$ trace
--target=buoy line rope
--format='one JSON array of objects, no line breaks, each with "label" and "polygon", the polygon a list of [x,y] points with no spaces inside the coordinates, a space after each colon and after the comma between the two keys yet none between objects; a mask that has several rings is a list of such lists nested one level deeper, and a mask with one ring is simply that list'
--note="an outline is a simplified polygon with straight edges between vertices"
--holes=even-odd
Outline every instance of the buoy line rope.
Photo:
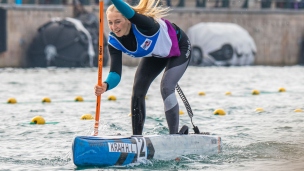
[{"label": "buoy line rope", "polygon": [[[53,100],[49,103],[80,103],[74,100],[60,100],[56,101],[58,100],[53,101]],[[40,103],[44,103],[46,102],[38,101],[29,101],[25,102],[18,102],[18,104],[29,104]],[[86,100],[84,101],[80,102],[82,103],[90,102],[94,102],[97,100]],[[8,104],[8,102],[2,102],[4,103],[0,103],[1,104]]]},{"label": "buoy line rope", "polygon": [[177,83],[176,88],[176,89],[182,100],[186,108],[188,114],[190,118],[191,122],[193,126],[193,129],[196,134],[200,134],[200,132],[197,126],[194,125],[192,120],[193,114],[191,107],[187,99],[179,85]]}]

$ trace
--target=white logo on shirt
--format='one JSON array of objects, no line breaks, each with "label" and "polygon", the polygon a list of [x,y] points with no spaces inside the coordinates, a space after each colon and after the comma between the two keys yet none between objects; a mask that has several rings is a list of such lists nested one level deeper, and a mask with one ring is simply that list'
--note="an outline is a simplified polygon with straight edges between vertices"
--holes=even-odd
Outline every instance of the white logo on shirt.
[{"label": "white logo on shirt", "polygon": [[152,42],[152,40],[148,39],[147,38],[141,46],[144,50],[146,50],[151,46]]}]

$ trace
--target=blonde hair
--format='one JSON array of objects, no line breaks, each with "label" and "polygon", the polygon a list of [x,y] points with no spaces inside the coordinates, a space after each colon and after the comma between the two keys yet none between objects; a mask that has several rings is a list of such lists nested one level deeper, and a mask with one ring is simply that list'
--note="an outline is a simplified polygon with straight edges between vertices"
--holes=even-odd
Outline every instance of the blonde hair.
[{"label": "blonde hair", "polygon": [[115,7],[112,3],[110,6],[109,5],[106,11],[106,15],[107,14],[110,12],[119,12]]},{"label": "blonde hair", "polygon": [[[132,6],[128,4],[135,12],[154,18],[155,20],[158,19],[162,18],[168,15],[170,8],[168,7],[164,7],[161,5],[160,4],[161,0],[140,0],[140,1],[137,6]],[[109,6],[106,11],[106,13],[107,15],[109,11],[114,12],[119,12],[115,7],[113,4]]]}]

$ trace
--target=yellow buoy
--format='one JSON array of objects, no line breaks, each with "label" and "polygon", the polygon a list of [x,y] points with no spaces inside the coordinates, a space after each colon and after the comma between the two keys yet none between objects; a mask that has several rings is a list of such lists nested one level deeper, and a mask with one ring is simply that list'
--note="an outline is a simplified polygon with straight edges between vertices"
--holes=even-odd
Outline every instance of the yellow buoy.
[{"label": "yellow buoy", "polygon": [[42,103],[51,103],[51,99],[47,97],[46,97],[42,99]]},{"label": "yellow buoy", "polygon": [[278,92],[286,92],[286,89],[282,87],[278,89]]},{"label": "yellow buoy", "polygon": [[264,112],[264,109],[262,108],[256,108],[255,111],[258,112]]},{"label": "yellow buoy", "polygon": [[7,103],[12,104],[18,103],[16,102],[18,101],[14,98],[10,98],[7,100]]},{"label": "yellow buoy", "polygon": [[76,96],[75,99],[76,102],[83,102],[84,101],[83,97],[79,96]]},{"label": "yellow buoy", "polygon": [[232,92],[228,91],[224,93],[226,94],[224,95],[230,96],[232,94],[230,93]]},{"label": "yellow buoy", "polygon": [[227,113],[222,109],[217,109],[213,112],[214,114],[215,115],[225,115]]},{"label": "yellow buoy", "polygon": [[184,111],[180,110],[179,111],[179,115],[183,115],[184,113]]},{"label": "yellow buoy", "polygon": [[112,95],[108,96],[108,100],[113,101],[117,100],[116,99],[116,97],[117,96]]},{"label": "yellow buoy", "polygon": [[259,95],[261,93],[257,90],[252,90],[252,95]]},{"label": "yellow buoy", "polygon": [[133,115],[130,113],[127,115],[130,117]]},{"label": "yellow buoy", "polygon": [[34,116],[36,117],[32,118],[31,123],[32,124],[45,124],[45,119],[41,116]]},{"label": "yellow buoy", "polygon": [[297,109],[295,109],[294,112],[303,112],[303,110],[299,108]]},{"label": "yellow buoy", "polygon": [[81,120],[91,120],[95,118],[90,114],[85,114],[81,116]]},{"label": "yellow buoy", "polygon": [[198,95],[203,96],[205,96],[205,92],[202,92],[202,91],[198,93]]}]

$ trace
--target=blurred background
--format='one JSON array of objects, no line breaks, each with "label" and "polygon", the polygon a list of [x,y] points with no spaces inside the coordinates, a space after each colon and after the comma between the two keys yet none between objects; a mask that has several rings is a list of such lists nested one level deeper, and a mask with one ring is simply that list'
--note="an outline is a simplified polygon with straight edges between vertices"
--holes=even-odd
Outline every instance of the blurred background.
[{"label": "blurred background", "polygon": [[[303,125],[304,99],[304,0],[163,0],[162,5],[169,6],[173,9],[166,18],[184,30],[191,40],[192,50],[190,66],[179,83],[193,109],[195,124],[204,132],[210,132],[221,137],[223,141],[223,154],[211,156],[187,156],[182,158],[181,162],[171,161],[153,161],[152,164],[129,168],[136,170],[200,170],[267,171],[271,170],[282,171],[291,170],[304,171],[304,129]],[[96,113],[96,99],[93,88],[97,80],[98,36],[104,34],[104,64],[103,79],[110,70],[106,45],[109,32],[107,21],[104,17],[104,33],[99,33],[99,11],[98,0],[0,0],[0,103],[1,122],[0,129],[0,170],[102,170],[98,168],[76,168],[72,161],[71,146],[73,138],[77,135],[88,135],[89,128],[93,128],[94,120],[80,120],[83,115]],[[123,57],[123,75],[120,85],[102,95],[100,135],[128,135],[132,132],[130,114],[130,100],[134,75],[139,59]],[[167,124],[163,110],[162,98],[160,93],[161,75],[151,85],[146,97],[147,113],[144,135],[157,135],[168,134]],[[190,120],[180,98],[178,98],[180,106],[180,125],[190,125]],[[43,125],[30,124],[31,119],[37,115],[45,117],[47,124]],[[225,115],[216,114],[217,109],[224,110]],[[122,167],[104,169],[109,170],[130,169]],[[136,4],[138,0],[126,0],[131,4]],[[105,0],[104,13],[110,0]],[[75,99],[85,99],[83,102]]]},{"label": "blurred background", "polygon": [[[163,0],[161,5],[173,7],[168,19],[182,28],[189,36],[192,43],[192,58],[191,65],[200,66],[229,66],[256,65],[287,66],[304,64],[304,0],[178,0]],[[98,1],[88,0],[0,0],[0,67],[45,67],[49,66],[66,67],[97,67],[97,53],[99,29],[98,17],[99,11]],[[106,19],[104,22],[104,38],[105,42],[104,65],[108,64],[108,54],[106,46],[108,30]],[[138,63],[138,59],[124,58],[124,65],[135,67]],[[126,0],[132,5],[136,4],[139,0]],[[112,3],[108,0],[104,0],[105,8]]]}]

